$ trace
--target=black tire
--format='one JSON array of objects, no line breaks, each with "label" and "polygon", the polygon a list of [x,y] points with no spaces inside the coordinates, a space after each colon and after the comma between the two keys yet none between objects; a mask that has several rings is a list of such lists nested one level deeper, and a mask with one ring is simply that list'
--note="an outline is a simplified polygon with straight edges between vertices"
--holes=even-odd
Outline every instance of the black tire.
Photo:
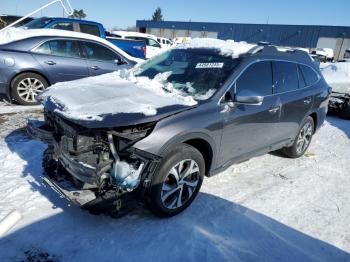
[{"label": "black tire", "polygon": [[[308,116],[302,123],[299,130],[294,142],[292,146],[284,148],[281,150],[283,154],[291,158],[298,158],[302,156],[306,151],[311,143],[312,137],[314,133],[315,127],[314,121],[312,117]],[[309,125],[311,125],[311,133],[310,133],[308,142],[304,147],[304,143],[302,146],[302,150],[300,150],[300,146],[299,148],[297,147],[301,144],[297,142],[304,131],[305,132],[304,128],[305,128]]]},{"label": "black tire", "polygon": [[[48,82],[40,75],[33,73],[22,73],[14,78],[11,83],[11,90],[12,98],[18,103],[22,105],[34,105],[38,104],[36,100],[35,99],[36,94],[40,93],[48,87]],[[25,87],[24,84],[27,84],[27,86],[33,86],[31,87]],[[28,95],[23,93],[27,92],[25,91],[28,91]]]},{"label": "black tire", "polygon": [[[170,217],[178,214],[186,209],[193,201],[197,195],[199,191],[202,184],[205,171],[205,163],[204,159],[202,155],[198,150],[191,146],[184,144],[180,144],[173,149],[163,160],[158,169],[153,179],[150,197],[150,210],[156,215],[162,217]],[[169,178],[171,169],[184,159],[186,161],[183,165],[184,167],[187,162],[189,166],[193,161],[197,164],[196,171],[198,166],[198,172],[192,174],[196,177],[194,179],[198,182],[195,187],[189,187],[183,183],[181,190],[180,198],[182,198],[186,193],[188,198],[184,201],[182,206],[177,207],[173,208],[168,208],[162,200],[163,184],[166,184]],[[179,183],[175,183],[179,186],[180,182]],[[192,196],[189,192],[192,191]],[[181,171],[188,170],[186,169]],[[188,161],[193,160],[190,162]]]}]

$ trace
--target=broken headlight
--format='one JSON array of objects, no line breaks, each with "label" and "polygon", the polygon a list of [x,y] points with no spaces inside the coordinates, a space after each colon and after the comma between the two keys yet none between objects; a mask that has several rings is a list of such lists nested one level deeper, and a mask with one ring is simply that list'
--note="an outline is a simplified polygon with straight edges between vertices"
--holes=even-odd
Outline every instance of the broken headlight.
[{"label": "broken headlight", "polygon": [[155,125],[154,121],[150,123],[148,123],[139,125],[116,128],[113,133],[115,135],[132,141],[141,139],[145,137],[151,133]]}]

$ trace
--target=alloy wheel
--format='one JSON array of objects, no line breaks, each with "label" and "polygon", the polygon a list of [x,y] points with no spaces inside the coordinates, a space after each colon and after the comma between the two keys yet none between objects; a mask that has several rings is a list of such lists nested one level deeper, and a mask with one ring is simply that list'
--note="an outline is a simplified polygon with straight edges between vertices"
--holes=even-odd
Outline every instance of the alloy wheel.
[{"label": "alloy wheel", "polygon": [[36,96],[43,91],[44,91],[45,87],[43,83],[39,80],[35,78],[25,78],[18,84],[17,89],[18,96],[22,99],[27,102],[36,102]]},{"label": "alloy wheel", "polygon": [[299,154],[305,151],[309,145],[311,141],[313,131],[313,127],[311,123],[309,122],[307,122],[302,128],[299,133],[296,146],[297,151]]},{"label": "alloy wheel", "polygon": [[162,203],[166,208],[170,209],[174,209],[182,207],[191,197],[195,191],[199,183],[200,176],[199,172],[199,166],[194,160],[190,159],[186,159],[179,162],[173,166],[170,170],[163,183],[161,193],[161,199]]}]

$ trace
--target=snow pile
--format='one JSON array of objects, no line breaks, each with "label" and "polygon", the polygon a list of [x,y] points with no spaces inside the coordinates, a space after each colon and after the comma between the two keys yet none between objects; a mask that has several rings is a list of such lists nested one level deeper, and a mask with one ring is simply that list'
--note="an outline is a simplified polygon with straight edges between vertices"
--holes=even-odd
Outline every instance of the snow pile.
[{"label": "snow pile", "polygon": [[240,55],[246,53],[251,49],[256,46],[256,45],[245,43],[247,42],[236,42],[233,40],[224,40],[209,38],[195,38],[193,39],[192,39],[188,42],[180,44],[176,47],[181,49],[186,48],[211,48],[220,50],[220,54],[226,56],[231,56],[232,58],[236,58]]},{"label": "snow pile", "polygon": [[132,70],[121,70],[113,73],[67,82],[59,83],[52,86],[40,95],[40,99],[44,105],[48,100],[56,105],[55,112],[69,118],[79,120],[102,120],[105,115],[123,113],[142,113],[145,115],[153,115],[157,114],[157,109],[168,106],[175,105],[192,106],[198,103],[190,96],[184,96],[183,93],[172,88],[171,84],[166,82],[169,72],[157,75],[153,80],[146,77],[135,77]]},{"label": "snow pile", "polygon": [[143,61],[142,59],[138,59],[133,57],[129,55],[119,48],[108,41],[102,38],[92,35],[78,32],[74,32],[65,30],[49,29],[36,29],[14,28],[9,28],[0,32],[0,45],[10,43],[15,41],[22,40],[27,38],[43,36],[53,36],[70,37],[82,39],[87,39],[102,43],[102,44],[106,45],[120,54],[126,58],[132,61],[139,62]]},{"label": "snow pile", "polygon": [[350,93],[350,62],[341,62],[339,63],[329,63],[321,64],[320,68],[323,75],[328,84],[332,87],[333,91],[343,93]]}]

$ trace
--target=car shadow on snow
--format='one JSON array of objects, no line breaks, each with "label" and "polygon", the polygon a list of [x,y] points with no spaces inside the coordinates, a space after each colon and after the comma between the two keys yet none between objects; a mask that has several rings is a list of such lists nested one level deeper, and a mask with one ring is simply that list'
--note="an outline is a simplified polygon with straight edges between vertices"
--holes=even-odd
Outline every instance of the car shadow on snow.
[{"label": "car shadow on snow", "polygon": [[327,120],[332,126],[336,127],[344,132],[350,140],[350,120],[344,119],[341,118],[334,115],[330,116],[327,116]]},{"label": "car shadow on snow", "polygon": [[30,173],[36,181],[30,183],[34,191],[38,191],[57,207],[61,209],[59,213],[48,210],[46,216],[15,230],[0,240],[0,261],[26,260],[28,252],[35,252],[48,255],[62,261],[219,261],[350,261],[350,254],[332,245],[296,230],[272,218],[240,205],[219,197],[205,193],[200,193],[192,205],[184,212],[175,217],[164,219],[160,219],[151,215],[147,210],[138,209],[119,219],[115,219],[105,216],[94,216],[74,206],[70,206],[54,192],[42,183],[41,155],[45,147],[42,143],[28,139],[23,133],[14,132],[5,139],[9,148],[28,163],[23,170],[23,177]]}]

